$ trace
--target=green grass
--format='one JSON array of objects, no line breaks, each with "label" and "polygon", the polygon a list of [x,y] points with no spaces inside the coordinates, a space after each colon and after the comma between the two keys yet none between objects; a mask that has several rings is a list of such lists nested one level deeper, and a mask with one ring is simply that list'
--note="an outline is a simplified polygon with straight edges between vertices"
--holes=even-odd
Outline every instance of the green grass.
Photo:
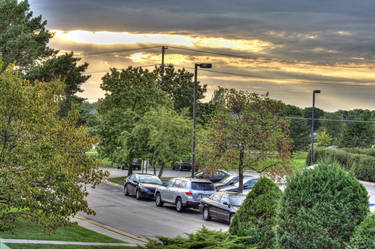
[{"label": "green grass", "polygon": [[24,220],[19,219],[16,224],[16,228],[11,232],[0,232],[0,238],[13,239],[19,239],[42,240],[65,241],[97,242],[110,243],[123,243],[125,242],[100,234],[95,232],[84,228],[77,225],[71,225],[58,228],[54,234],[49,235],[44,232],[43,226],[37,224],[33,224]]},{"label": "green grass", "polygon": [[34,244],[8,244],[6,245],[12,249],[134,249],[138,247],[124,246],[97,246],[69,245],[52,245]]},{"label": "green grass", "polygon": [[306,166],[306,159],[308,152],[297,152],[293,154],[292,161],[291,165],[293,173],[297,173],[302,171]]}]

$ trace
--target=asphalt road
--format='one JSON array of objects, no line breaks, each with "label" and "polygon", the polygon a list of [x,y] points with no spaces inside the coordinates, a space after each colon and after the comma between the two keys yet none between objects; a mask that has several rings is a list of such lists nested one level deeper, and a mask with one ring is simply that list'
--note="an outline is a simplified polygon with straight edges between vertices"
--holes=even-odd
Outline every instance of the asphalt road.
[{"label": "asphalt road", "polygon": [[[89,207],[96,211],[96,216],[81,215],[101,223],[140,237],[153,237],[160,235],[170,237],[174,237],[178,235],[184,236],[185,233],[190,233],[199,230],[203,225],[210,229],[223,230],[228,230],[228,224],[214,221],[204,221],[201,214],[197,210],[189,209],[182,213],[175,212],[174,206],[166,205],[163,207],[156,207],[155,202],[150,200],[138,201],[133,197],[124,196],[122,186],[114,186],[106,183],[102,183],[94,189],[89,189],[88,201]],[[182,176],[189,176],[190,172],[184,171],[184,172],[168,170],[162,175],[171,177]],[[126,170],[114,169],[109,169],[112,178],[127,175]],[[362,183],[366,188],[370,195],[375,195],[375,188],[373,183]]]},{"label": "asphalt road", "polygon": [[190,233],[199,230],[203,225],[209,229],[224,230],[228,229],[228,224],[212,221],[204,221],[201,214],[196,210],[188,209],[182,213],[176,212],[173,206],[166,205],[163,207],[156,207],[155,202],[146,200],[142,201],[137,201],[134,197],[124,196],[122,186],[114,186],[106,183],[102,183],[94,189],[89,189],[88,203],[90,208],[96,211],[96,216],[81,215],[101,223],[140,237],[153,237],[160,235],[170,237],[174,237],[178,235],[182,236],[186,233]]}]

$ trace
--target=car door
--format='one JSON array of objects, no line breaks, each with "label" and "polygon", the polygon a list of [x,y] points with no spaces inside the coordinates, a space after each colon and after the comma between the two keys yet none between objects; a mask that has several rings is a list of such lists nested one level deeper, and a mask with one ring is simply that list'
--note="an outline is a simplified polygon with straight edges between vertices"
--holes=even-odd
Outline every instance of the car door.
[{"label": "car door", "polygon": [[175,180],[173,179],[171,180],[169,180],[167,186],[164,188],[162,188],[161,193],[162,200],[167,202],[171,202],[171,191],[172,191]]},{"label": "car door", "polygon": [[128,191],[129,189],[129,194],[134,195],[135,195],[137,184],[138,178],[137,180],[136,174],[132,174],[131,178],[130,176],[129,186]]},{"label": "car door", "polygon": [[229,220],[230,212],[229,213],[230,207],[230,202],[228,194],[224,193],[221,198],[220,203],[220,205],[218,207],[218,215],[220,219],[225,220]]},{"label": "car door", "polygon": [[215,218],[219,218],[220,214],[219,213],[218,205],[220,205],[220,201],[222,194],[222,192],[218,192],[213,194],[208,198],[208,202],[207,205],[209,209],[210,215],[211,217]]}]

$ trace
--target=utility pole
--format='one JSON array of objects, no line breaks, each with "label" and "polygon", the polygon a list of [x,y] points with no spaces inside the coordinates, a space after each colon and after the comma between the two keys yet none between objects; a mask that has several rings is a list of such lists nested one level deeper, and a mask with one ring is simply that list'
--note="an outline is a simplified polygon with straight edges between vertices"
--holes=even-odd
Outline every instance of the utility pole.
[{"label": "utility pole", "polygon": [[162,46],[162,64],[161,62],[162,73],[164,76],[164,61],[165,51],[169,48],[166,46]]},{"label": "utility pole", "polygon": [[322,91],[318,90],[314,90],[313,93],[313,97],[312,114],[312,123],[311,140],[311,152],[310,165],[314,164],[313,163],[314,153],[314,116],[315,100],[315,95],[316,93],[320,93]]}]

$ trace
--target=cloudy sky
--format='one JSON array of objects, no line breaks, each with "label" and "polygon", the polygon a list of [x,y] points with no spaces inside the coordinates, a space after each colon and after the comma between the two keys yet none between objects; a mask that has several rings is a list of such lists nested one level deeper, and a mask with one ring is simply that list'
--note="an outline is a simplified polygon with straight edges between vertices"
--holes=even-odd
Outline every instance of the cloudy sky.
[{"label": "cloudy sky", "polygon": [[272,98],[303,107],[311,106],[313,89],[320,89],[322,93],[317,96],[316,106],[328,111],[359,108],[375,110],[375,0],[369,0],[267,0],[199,0],[182,1],[170,0],[63,0],[28,0],[35,14],[41,14],[48,22],[48,28],[56,34],[50,46],[63,51],[74,51],[76,55],[89,63],[88,72],[92,76],[83,87],[85,91],[80,95],[94,101],[104,95],[100,88],[101,78],[111,67],[124,68],[130,65],[137,66],[146,66],[150,69],[161,63],[161,45],[168,46],[164,62],[193,71],[194,63],[203,62],[213,62],[213,69],[209,72],[199,70],[199,81],[208,85],[207,101],[218,86],[230,87],[264,93],[268,92]]}]

